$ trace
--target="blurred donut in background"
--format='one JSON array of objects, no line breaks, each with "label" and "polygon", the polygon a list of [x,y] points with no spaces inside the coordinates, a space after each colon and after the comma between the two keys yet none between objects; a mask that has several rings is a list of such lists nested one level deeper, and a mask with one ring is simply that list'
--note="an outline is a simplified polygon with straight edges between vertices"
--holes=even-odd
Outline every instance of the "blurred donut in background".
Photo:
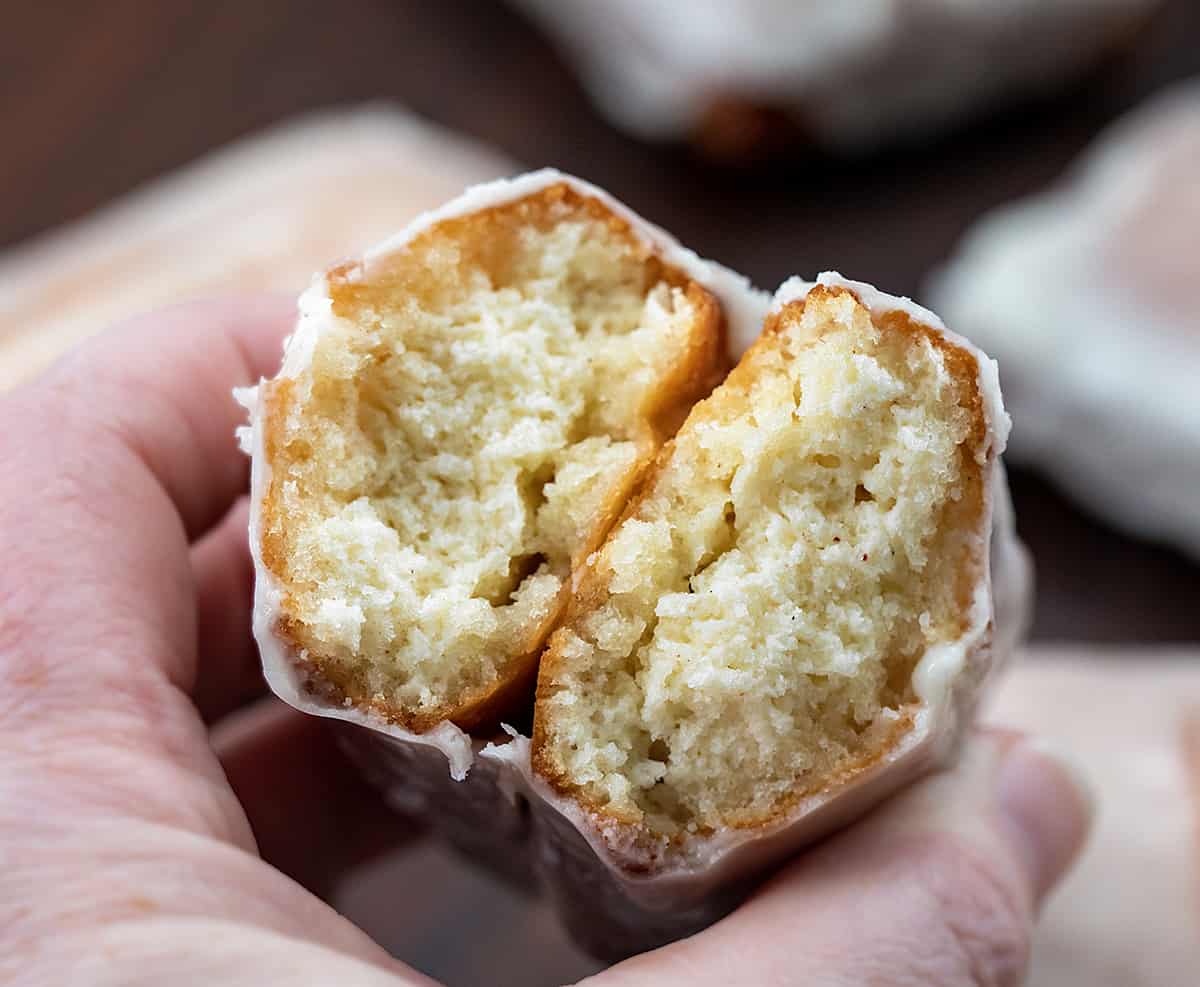
[{"label": "blurred donut in background", "polygon": [[801,139],[832,150],[863,152],[895,140],[916,139],[957,123],[979,111],[1054,89],[1131,43],[1160,0],[856,0],[835,4],[812,0],[585,0],[513,0],[547,31],[568,57],[600,111],[622,129],[648,140],[690,140],[711,157],[736,159],[768,153],[775,146]]},{"label": "blurred donut in background", "polygon": [[1093,513],[1130,532],[1164,541],[1200,557],[1200,276],[1200,79],[1164,92],[1107,131],[1062,182],[1045,193],[987,215],[969,231],[949,264],[932,278],[929,295],[948,321],[996,355],[1015,427],[1010,459],[1036,465]]},{"label": "blurred donut in background", "polygon": [[91,215],[0,254],[0,392],[36,374],[68,347],[110,324],[154,308],[208,295],[274,291],[294,293],[306,285],[313,271],[331,258],[353,255],[469,184],[495,178],[515,169],[500,153],[429,122],[399,106],[382,102],[311,112],[215,150],[178,172],[160,178]]}]

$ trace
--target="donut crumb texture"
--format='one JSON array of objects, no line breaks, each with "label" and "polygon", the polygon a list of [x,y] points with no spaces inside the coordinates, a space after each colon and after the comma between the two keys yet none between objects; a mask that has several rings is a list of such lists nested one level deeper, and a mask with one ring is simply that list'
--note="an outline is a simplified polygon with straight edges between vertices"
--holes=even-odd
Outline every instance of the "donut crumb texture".
[{"label": "donut crumb texture", "polygon": [[601,816],[633,827],[651,844],[663,845],[724,827],[749,827],[775,818],[802,797],[839,786],[880,758],[913,724],[912,670],[929,649],[959,640],[967,629],[982,559],[983,474],[990,453],[974,355],[898,311],[875,317],[848,289],[819,286],[769,319],[764,334],[722,385],[695,409],[649,473],[640,494],[586,568],[569,612],[542,659],[533,738],[535,768],[555,786]]},{"label": "donut crumb texture", "polygon": [[373,708],[409,729],[426,730],[449,717],[467,730],[530,698],[538,656],[564,605],[571,572],[596,548],[662,443],[726,370],[720,307],[707,291],[662,261],[653,248],[599,201],[560,183],[514,202],[441,221],[382,259],[336,269],[327,276],[334,320],[319,336],[307,368],[267,384],[266,454],[271,475],[262,506],[262,556],[284,593],[279,633],[322,686],[344,701]]}]

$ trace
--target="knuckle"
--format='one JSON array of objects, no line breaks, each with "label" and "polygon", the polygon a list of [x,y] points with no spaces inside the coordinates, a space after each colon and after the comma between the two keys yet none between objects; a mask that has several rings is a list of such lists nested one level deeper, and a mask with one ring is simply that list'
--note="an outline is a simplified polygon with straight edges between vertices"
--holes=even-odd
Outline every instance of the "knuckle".
[{"label": "knuckle", "polygon": [[920,868],[915,869],[923,888],[927,919],[939,929],[948,984],[987,987],[1014,987],[1022,982],[1028,965],[1032,927],[1032,907],[1017,877],[1000,864],[957,838],[945,837],[926,843]]}]

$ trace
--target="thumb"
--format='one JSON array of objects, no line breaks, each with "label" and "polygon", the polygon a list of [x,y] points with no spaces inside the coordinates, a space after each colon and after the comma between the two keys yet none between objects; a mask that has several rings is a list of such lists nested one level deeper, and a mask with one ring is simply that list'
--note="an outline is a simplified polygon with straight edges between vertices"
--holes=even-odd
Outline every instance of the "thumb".
[{"label": "thumb", "polygon": [[935,987],[1020,984],[1026,968],[1034,919],[1041,900],[1063,875],[1084,842],[1093,810],[1089,790],[1070,764],[1041,744],[1010,733],[976,734],[953,769],[931,777],[893,799],[862,822],[797,859],[730,917],[692,938],[622,963],[589,982],[595,986],[686,983],[690,986],[743,983],[857,985],[929,985]]}]

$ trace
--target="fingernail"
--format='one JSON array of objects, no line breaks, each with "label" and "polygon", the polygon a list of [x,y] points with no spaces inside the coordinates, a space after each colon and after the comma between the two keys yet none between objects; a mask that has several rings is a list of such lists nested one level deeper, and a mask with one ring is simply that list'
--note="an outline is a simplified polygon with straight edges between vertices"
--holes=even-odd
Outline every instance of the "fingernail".
[{"label": "fingernail", "polygon": [[1085,842],[1096,808],[1095,790],[1075,757],[1054,744],[1041,739],[1019,741],[1006,754],[999,771],[998,794],[1000,809],[1007,828],[1026,866],[1038,900],[1061,879]]}]

